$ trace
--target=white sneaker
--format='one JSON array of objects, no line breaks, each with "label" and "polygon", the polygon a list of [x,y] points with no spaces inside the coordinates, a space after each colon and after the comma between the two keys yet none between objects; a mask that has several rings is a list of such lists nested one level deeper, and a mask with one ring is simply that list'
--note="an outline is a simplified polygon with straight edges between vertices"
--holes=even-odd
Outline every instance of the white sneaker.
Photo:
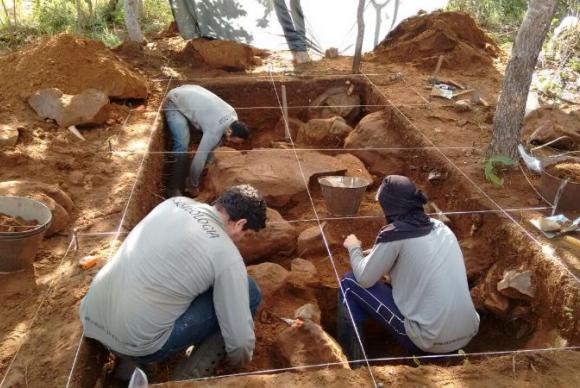
[{"label": "white sneaker", "polygon": [[311,59],[307,51],[292,51],[293,58],[293,62],[296,64],[301,64],[311,62]]}]

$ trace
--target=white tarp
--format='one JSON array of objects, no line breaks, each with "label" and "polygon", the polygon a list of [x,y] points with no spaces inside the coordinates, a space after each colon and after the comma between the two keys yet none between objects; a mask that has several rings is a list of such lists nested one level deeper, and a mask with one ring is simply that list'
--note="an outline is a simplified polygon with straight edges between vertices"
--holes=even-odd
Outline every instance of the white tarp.
[{"label": "white tarp", "polygon": [[[271,0],[180,0],[187,3],[186,7],[195,8],[198,23],[201,30],[211,31],[215,37],[247,43],[260,48],[279,50],[288,49],[281,27],[271,6]],[[341,55],[353,55],[357,32],[356,14],[357,15],[358,0],[302,0],[301,3],[306,23],[307,37],[323,51],[330,47],[337,47]],[[363,47],[363,52],[372,50],[376,44],[384,38],[393,24],[393,18],[395,14],[395,4],[399,3],[394,26],[404,19],[415,14],[420,10],[429,12],[446,6],[448,0],[432,0],[419,2],[411,0],[366,0],[364,17],[365,21],[365,33]]]}]

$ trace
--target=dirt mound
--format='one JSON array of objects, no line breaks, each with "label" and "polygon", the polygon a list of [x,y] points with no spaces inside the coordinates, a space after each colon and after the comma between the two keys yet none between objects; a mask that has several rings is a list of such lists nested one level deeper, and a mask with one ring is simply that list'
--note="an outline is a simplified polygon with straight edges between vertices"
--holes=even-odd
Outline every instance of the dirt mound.
[{"label": "dirt mound", "polygon": [[38,89],[49,88],[57,88],[68,94],[77,94],[86,89],[91,88],[103,91],[106,95],[112,98],[145,98],[149,95],[145,78],[133,71],[109,50],[102,43],[78,38],[68,34],[60,34],[41,41],[15,53],[0,57],[0,66],[3,70],[3,75],[0,80],[0,95],[9,98],[25,99]]},{"label": "dirt mound", "polygon": [[202,38],[200,39],[191,39],[185,46],[182,51],[176,55],[176,59],[187,63],[193,67],[199,67],[204,66],[227,70],[245,70],[257,66],[261,64],[261,58],[269,55],[266,51],[252,47],[252,46],[232,41],[218,40],[210,40]]},{"label": "dirt mound", "polygon": [[440,55],[444,55],[442,67],[447,68],[463,68],[467,69],[474,66],[491,65],[493,59],[499,55],[499,49],[493,40],[482,31],[468,14],[460,12],[434,12],[429,14],[411,17],[405,20],[382,41],[374,50],[376,61],[383,62],[412,63],[422,66],[433,68],[436,64]]}]

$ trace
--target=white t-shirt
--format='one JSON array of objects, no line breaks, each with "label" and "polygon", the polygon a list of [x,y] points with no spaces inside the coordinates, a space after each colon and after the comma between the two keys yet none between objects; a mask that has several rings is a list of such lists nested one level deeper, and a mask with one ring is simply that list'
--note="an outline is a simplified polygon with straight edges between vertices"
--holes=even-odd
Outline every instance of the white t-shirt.
[{"label": "white t-shirt", "polygon": [[146,356],[154,353],[164,345],[171,333],[175,322],[185,311],[196,297],[213,287],[213,303],[230,360],[234,364],[243,364],[251,359],[255,343],[254,326],[249,304],[247,273],[243,260],[236,246],[224,231],[222,220],[214,207],[183,197],[176,197],[164,201],[152,211],[132,230],[115,255],[97,274],[81,304],[80,316],[83,323],[85,336],[96,339],[115,352],[131,356]]},{"label": "white t-shirt", "polygon": [[352,247],[349,251],[352,269],[358,283],[367,288],[373,286],[386,274],[390,275],[394,301],[405,319],[404,324],[408,337],[423,351],[435,353],[446,353],[462,348],[477,334],[480,320],[472,301],[468,285],[465,266],[461,249],[453,232],[443,223],[432,218],[434,229],[427,236],[376,244],[369,255],[365,258],[360,247]]}]

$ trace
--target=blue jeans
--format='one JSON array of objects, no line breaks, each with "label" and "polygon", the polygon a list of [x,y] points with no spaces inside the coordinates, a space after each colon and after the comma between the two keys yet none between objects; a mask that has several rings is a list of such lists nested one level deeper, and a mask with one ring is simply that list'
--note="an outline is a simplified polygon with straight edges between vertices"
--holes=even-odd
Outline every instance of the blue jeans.
[{"label": "blue jeans", "polygon": [[288,10],[285,0],[274,0],[274,7],[280,24],[283,29],[288,46],[291,51],[307,51],[306,31],[305,26],[303,11],[299,0],[290,0],[291,16]]},{"label": "blue jeans", "polygon": [[187,153],[190,140],[189,120],[183,115],[172,101],[167,100],[164,107],[165,118],[171,134],[172,142],[172,152],[180,152]]},{"label": "blue jeans", "polygon": [[[358,284],[352,271],[344,276],[341,282],[341,287],[343,291],[352,315],[353,320],[358,329],[362,328],[364,321],[370,318],[382,324],[398,342],[402,346],[413,355],[423,355],[426,353],[416,346],[407,335],[404,323],[405,319],[396,305],[394,300],[391,286],[380,282],[369,288],[364,288]],[[346,312],[347,317],[338,317],[338,319],[349,320],[348,312]],[[339,295],[339,301],[344,303],[342,292]]]},{"label": "blue jeans", "polygon": [[[127,358],[137,363],[148,363],[161,361],[178,352],[182,351],[192,345],[197,346],[213,333],[220,330],[213,303],[213,288],[210,289],[196,298],[189,307],[176,321],[172,333],[161,349],[150,355],[139,357],[132,357],[121,355],[121,357]],[[248,277],[248,283],[251,314],[254,315],[261,301],[261,292],[256,282],[250,277]]]}]

